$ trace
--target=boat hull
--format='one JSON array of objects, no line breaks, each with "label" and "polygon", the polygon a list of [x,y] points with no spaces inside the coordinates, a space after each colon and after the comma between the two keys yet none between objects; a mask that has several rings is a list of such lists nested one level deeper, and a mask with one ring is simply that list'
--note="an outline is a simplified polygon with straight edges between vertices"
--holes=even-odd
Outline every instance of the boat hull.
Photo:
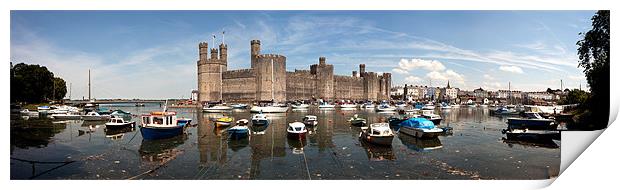
[{"label": "boat hull", "polygon": [[150,127],[141,127],[140,130],[143,139],[151,140],[156,139],[162,139],[171,138],[182,134],[183,132],[183,126],[177,126],[175,127],[158,128]]},{"label": "boat hull", "polygon": [[303,121],[303,123],[307,126],[314,126],[318,125],[318,121]]},{"label": "boat hull", "polygon": [[251,108],[251,112],[254,113],[261,113],[259,112],[266,113],[284,113],[288,111],[288,107],[278,107],[272,106],[274,107],[268,107],[254,106]]},{"label": "boat hull", "polygon": [[248,137],[249,130],[247,129],[236,129],[232,130],[229,130],[227,131],[229,136],[229,138],[234,139],[239,139]]},{"label": "boat hull", "polygon": [[269,120],[252,120],[252,125],[260,126],[264,126],[269,125]]},{"label": "boat hull", "polygon": [[84,115],[83,117],[82,115],[82,120],[89,121],[104,121],[110,119],[110,116],[105,115],[103,116],[92,116]]},{"label": "boat hull", "polygon": [[361,138],[365,141],[376,145],[387,146],[391,146],[394,136],[371,136],[367,134],[369,133],[363,132],[362,131]]},{"label": "boat hull", "polygon": [[62,115],[52,115],[53,118],[56,119],[73,120],[78,120],[82,119],[82,116],[80,115],[64,115],[60,114]]},{"label": "boat hull", "polygon": [[542,130],[554,130],[556,129],[556,125],[555,125],[553,120],[547,119],[526,119],[512,118],[508,118],[508,124],[510,129],[521,129]]},{"label": "boat hull", "polygon": [[434,130],[426,130],[418,128],[406,127],[402,127],[399,129],[399,133],[408,135],[419,138],[434,138],[442,134],[443,132],[444,131],[440,129]]},{"label": "boat hull", "polygon": [[108,123],[105,124],[107,130],[108,129],[113,130],[117,130],[127,128],[133,128],[135,126],[135,122],[131,121],[133,122],[119,124],[117,123],[110,124]]},{"label": "boat hull", "polygon": [[291,132],[287,132],[287,138],[294,139],[305,139],[306,137],[306,133],[308,132],[299,133]]},{"label": "boat hull", "polygon": [[352,122],[351,120],[351,124],[352,126],[361,127],[366,126],[366,121],[364,120],[353,120]]}]

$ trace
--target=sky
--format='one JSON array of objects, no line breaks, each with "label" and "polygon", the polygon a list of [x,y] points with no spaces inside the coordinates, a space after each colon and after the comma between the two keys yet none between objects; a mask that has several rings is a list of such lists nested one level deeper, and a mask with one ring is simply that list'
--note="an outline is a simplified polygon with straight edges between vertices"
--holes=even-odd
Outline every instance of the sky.
[{"label": "sky", "polygon": [[228,69],[250,68],[250,39],[261,40],[261,53],[283,54],[287,57],[287,70],[308,69],[310,65],[318,63],[318,57],[325,56],[338,75],[351,75],[351,71],[358,70],[360,64],[366,64],[367,71],[392,73],[392,84],[446,86],[448,79],[451,86],[467,90],[481,88],[491,90],[507,89],[510,81],[512,90],[531,91],[543,91],[548,88],[559,89],[561,79],[565,88],[588,88],[582,68],[578,68],[577,42],[581,37],[579,33],[591,30],[591,18],[596,11],[11,11],[11,62],[44,65],[56,75],[63,78],[71,88],[66,98],[79,99],[88,96],[88,70],[91,69],[92,98],[141,98],[145,99],[188,98],[192,89],[197,89],[196,65],[199,42],[206,41],[212,47],[212,34],[216,35],[216,44],[220,44],[223,38],[228,47]]}]

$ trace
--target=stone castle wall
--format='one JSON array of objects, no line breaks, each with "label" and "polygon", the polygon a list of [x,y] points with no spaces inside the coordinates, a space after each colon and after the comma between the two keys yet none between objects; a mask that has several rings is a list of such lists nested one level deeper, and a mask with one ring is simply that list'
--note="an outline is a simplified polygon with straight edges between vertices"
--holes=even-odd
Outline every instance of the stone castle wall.
[{"label": "stone castle wall", "polygon": [[224,72],[222,76],[223,78],[223,99],[227,101],[244,102],[249,102],[253,101],[256,97],[256,76],[253,69],[241,69],[239,70],[233,70]]},{"label": "stone castle wall", "polygon": [[353,71],[351,76],[344,76],[334,75],[334,66],[326,63],[326,57],[320,57],[318,64],[311,65],[309,70],[296,70],[292,72],[286,72],[286,57],[282,55],[270,54],[260,54],[260,40],[251,40],[250,47],[251,68],[227,71],[227,44],[219,44],[219,50],[214,48],[209,52],[207,43],[202,41],[199,45],[199,60],[197,60],[199,101],[203,102],[220,100],[238,102],[267,101],[273,100],[279,102],[298,100],[324,99],[329,100],[337,99],[342,100],[378,100],[389,99],[389,90],[391,86],[391,73],[379,74],[365,71],[365,65],[361,63],[359,72]]},{"label": "stone castle wall", "polygon": [[311,74],[309,70],[296,70],[293,72],[286,72],[287,83],[286,88],[287,98],[290,100],[309,100],[315,98],[316,90],[316,75]]}]

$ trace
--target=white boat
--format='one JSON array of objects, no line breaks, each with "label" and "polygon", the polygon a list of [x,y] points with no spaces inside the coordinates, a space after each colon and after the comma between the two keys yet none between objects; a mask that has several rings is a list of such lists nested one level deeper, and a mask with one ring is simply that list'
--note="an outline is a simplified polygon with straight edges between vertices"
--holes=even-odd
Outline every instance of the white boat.
[{"label": "white boat", "polygon": [[85,115],[82,116],[82,119],[86,121],[102,121],[110,119],[112,117],[109,115],[100,115],[99,113],[95,112],[90,112]]},{"label": "white boat", "polygon": [[375,107],[376,106],[372,103],[368,102],[369,103],[365,103],[363,106],[363,108],[368,109],[374,109]]},{"label": "white boat", "polygon": [[37,111],[31,111],[27,109],[24,109],[19,112],[22,114],[32,116],[37,115],[38,117],[39,112]]},{"label": "white boat", "polygon": [[403,110],[406,108],[407,104],[403,102],[400,102],[395,105],[398,109]]},{"label": "white boat", "polygon": [[335,105],[326,103],[323,103],[319,105],[318,108],[321,109],[331,109],[335,108]]},{"label": "white boat", "polygon": [[203,109],[204,112],[224,112],[231,111],[233,108],[229,106],[221,105],[213,105],[211,106],[204,106]]},{"label": "white boat", "polygon": [[66,112],[68,113],[60,114],[53,114],[50,116],[54,119],[60,119],[73,120],[77,120],[82,119],[82,117],[79,113],[75,112]]},{"label": "white boat", "polygon": [[341,104],[340,107],[343,108],[357,108],[357,105],[353,103],[343,103],[345,104]]},{"label": "white boat", "polygon": [[440,115],[432,113],[424,113],[420,116],[427,119],[428,120],[432,121],[435,125],[439,125],[442,119]]},{"label": "white boat", "polygon": [[387,146],[391,146],[393,140],[394,134],[390,128],[388,123],[373,123],[368,127],[362,127],[362,131],[360,134],[360,138],[368,142],[379,145]]},{"label": "white boat", "polygon": [[454,108],[460,108],[460,105],[458,104],[452,104],[451,107]]},{"label": "white boat", "polygon": [[288,111],[288,107],[284,106],[279,106],[268,105],[264,106],[253,106],[250,111],[254,113],[260,113],[258,112],[267,113],[284,113]]},{"label": "white boat", "polygon": [[293,104],[292,107],[294,109],[308,109],[309,105],[307,104]]},{"label": "white boat", "polygon": [[387,104],[382,104],[378,106],[377,106],[376,110],[382,112],[388,112],[395,111],[396,109],[396,107],[391,106]]},{"label": "white boat", "polygon": [[121,129],[127,127],[134,127],[135,125],[135,121],[126,121],[121,117],[112,117],[106,124],[105,122],[106,128],[107,129],[112,129],[110,130]]},{"label": "white boat", "polygon": [[435,108],[435,107],[432,103],[429,103],[425,104],[422,108],[422,110],[434,110]]},{"label": "white boat", "polygon": [[308,115],[304,117],[303,120],[302,120],[305,125],[310,126],[314,126],[318,125],[318,121],[317,116],[312,115]]},{"label": "white boat", "polygon": [[300,122],[292,122],[294,123],[289,123],[289,125],[287,128],[287,135],[289,138],[296,139],[304,139],[307,132],[307,130],[304,123]]},{"label": "white boat", "polygon": [[254,125],[267,125],[269,124],[269,120],[267,118],[265,114],[260,113],[258,114],[253,115],[251,121],[253,126]]},{"label": "white boat", "polygon": [[480,104],[482,105],[478,105],[483,108],[487,108],[489,106],[486,104]]}]

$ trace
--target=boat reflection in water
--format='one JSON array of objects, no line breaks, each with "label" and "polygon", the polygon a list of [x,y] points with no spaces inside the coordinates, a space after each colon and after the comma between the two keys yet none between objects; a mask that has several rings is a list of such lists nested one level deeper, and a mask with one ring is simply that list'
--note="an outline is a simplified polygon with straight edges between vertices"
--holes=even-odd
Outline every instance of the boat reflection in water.
[{"label": "boat reflection in water", "polygon": [[292,149],[292,153],[295,154],[303,154],[303,149],[307,143],[307,139],[305,138],[294,138],[296,139],[291,138],[287,138],[287,142],[290,149]]},{"label": "boat reflection in water", "polygon": [[126,128],[115,129],[105,128],[104,130],[106,138],[108,138],[112,140],[117,140],[122,139],[122,138],[126,132],[127,133],[130,132],[135,131],[135,127],[124,127]]},{"label": "boat reflection in water", "polygon": [[170,138],[164,139],[142,140],[142,142],[139,149],[139,153],[142,159],[142,161],[158,163],[164,163],[175,159],[177,155],[181,153],[181,150],[176,149],[179,145],[183,144],[188,138],[186,134],[181,135]]},{"label": "boat reflection in water", "polygon": [[418,138],[403,134],[399,134],[398,136],[402,143],[404,145],[408,148],[415,151],[420,152],[426,152],[437,149],[443,148],[442,144],[439,138],[437,137],[424,139]]},{"label": "boat reflection in water", "polygon": [[244,138],[228,138],[228,148],[236,152],[245,148],[249,145],[249,139],[247,136]]},{"label": "boat reflection in water", "polygon": [[370,161],[379,161],[392,160],[396,160],[396,157],[393,151],[392,146],[382,146],[369,143],[362,139],[359,140],[359,141],[363,149],[364,148],[365,149],[367,156]]},{"label": "boat reflection in water", "polygon": [[559,148],[559,146],[556,142],[555,143],[553,138],[529,138],[517,137],[509,136],[507,137],[502,139],[504,143],[508,144],[508,146],[512,148],[515,144],[520,145],[527,147],[542,147],[546,148],[555,149]]}]

